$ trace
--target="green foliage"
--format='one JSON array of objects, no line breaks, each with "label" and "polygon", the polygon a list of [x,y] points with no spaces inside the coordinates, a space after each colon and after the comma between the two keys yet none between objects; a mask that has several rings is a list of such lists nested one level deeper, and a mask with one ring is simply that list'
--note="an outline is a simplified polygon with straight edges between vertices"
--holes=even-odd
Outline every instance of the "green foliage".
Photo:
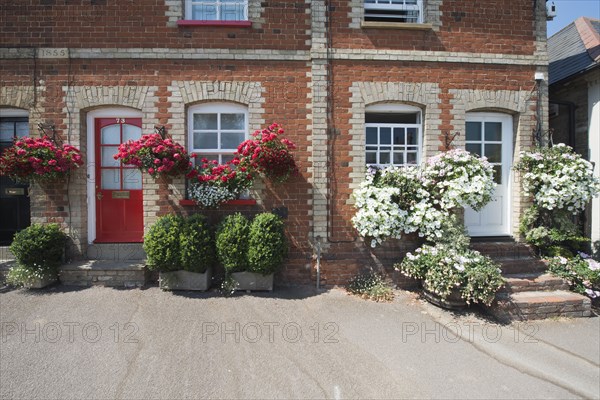
[{"label": "green foliage", "polygon": [[494,261],[476,251],[465,248],[454,247],[438,244],[434,246],[425,245],[416,250],[415,254],[408,253],[402,262],[394,266],[404,275],[416,279],[422,280],[425,287],[445,299],[449,297],[453,289],[459,288],[463,299],[468,303],[475,302],[489,304],[493,301],[495,294],[504,283],[499,267]]},{"label": "green foliage", "polygon": [[570,257],[580,251],[584,250],[589,243],[589,239],[581,235],[581,228],[573,222],[573,216],[569,211],[557,209],[553,210],[546,210],[533,204],[524,214],[520,222],[520,233],[525,238],[526,242],[536,247],[541,255],[548,256],[560,255]]},{"label": "green foliage", "polygon": [[389,301],[393,300],[394,296],[393,290],[385,280],[383,276],[374,272],[370,272],[366,273],[360,274],[352,278],[346,288],[348,292],[366,299],[374,300],[378,302],[383,301]]},{"label": "green foliage", "polygon": [[31,285],[38,279],[42,280],[56,278],[57,274],[56,269],[49,269],[43,270],[35,268],[30,268],[18,265],[10,268],[6,277],[6,283],[13,286],[27,286]]},{"label": "green foliage", "polygon": [[156,223],[150,227],[149,231],[145,234],[144,239],[143,247],[147,255],[147,265],[150,270],[156,270],[168,272],[182,269],[180,259],[180,238],[184,222],[183,218],[175,215],[167,215],[158,219]]},{"label": "green foliage", "polygon": [[441,221],[440,229],[442,233],[441,237],[436,239],[434,243],[456,249],[465,249],[469,247],[470,242],[470,238],[467,233],[465,226],[456,214],[450,214],[449,216]]},{"label": "green foliage", "polygon": [[11,252],[13,253],[18,264],[25,268],[43,270],[55,270],[60,266],[67,238],[67,237],[60,229],[59,224],[33,224],[30,226],[15,234],[14,239],[10,247]]},{"label": "green foliage", "polygon": [[227,273],[242,271],[246,270],[247,266],[248,241],[248,237],[250,230],[250,225],[248,219],[239,213],[227,216],[223,219],[217,228],[216,239],[216,244],[217,256],[219,260],[224,267]]},{"label": "green foliage", "polygon": [[192,272],[203,273],[211,266],[215,263],[215,257],[213,233],[209,224],[204,216],[200,214],[194,214],[185,220],[180,233],[180,263],[184,270]]},{"label": "green foliage", "polygon": [[578,293],[586,295],[592,298],[600,297],[600,263],[594,260],[584,253],[581,253],[569,259],[561,256],[556,256],[549,260],[549,271],[553,274],[568,281],[572,290]]},{"label": "green foliage", "polygon": [[287,253],[287,244],[284,229],[284,224],[281,218],[274,214],[270,213],[261,213],[255,217],[250,226],[250,230],[248,238],[248,251],[247,255],[248,265],[248,271],[267,275],[275,272],[281,265]]}]

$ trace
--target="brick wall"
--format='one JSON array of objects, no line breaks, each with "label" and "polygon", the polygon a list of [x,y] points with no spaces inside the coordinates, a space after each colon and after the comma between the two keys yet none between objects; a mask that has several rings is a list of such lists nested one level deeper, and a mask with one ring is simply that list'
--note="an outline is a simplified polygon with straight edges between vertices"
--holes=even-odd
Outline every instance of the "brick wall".
[{"label": "brick wall", "polygon": [[[349,221],[354,212],[350,193],[361,181],[364,170],[364,111],[368,105],[387,102],[419,106],[423,112],[424,158],[439,151],[443,132],[464,132],[465,114],[471,111],[492,111],[510,113],[515,121],[515,153],[529,146],[535,121],[536,94],[534,72],[546,72],[544,1],[533,11],[533,3],[513,0],[484,2],[433,0],[426,1],[426,26],[415,29],[381,29],[361,27],[362,11],[361,1],[331,1],[329,14],[324,0],[249,3],[251,27],[176,27],[183,13],[177,0],[145,0],[140,2],[32,0],[16,6],[11,2],[0,9],[0,106],[28,109],[31,123],[53,122],[61,138],[80,147],[85,154],[88,147],[86,117],[90,111],[117,106],[141,111],[144,132],[152,132],[154,125],[164,125],[175,140],[187,145],[187,108],[205,101],[230,101],[247,105],[250,131],[279,121],[298,147],[296,154],[302,174],[285,185],[273,186],[259,181],[251,193],[257,205],[232,205],[208,214],[214,222],[235,210],[251,215],[264,210],[287,209],[287,234],[291,245],[289,261],[279,278],[286,282],[307,283],[316,281],[317,248],[321,248],[320,271],[323,285],[344,284],[354,273],[366,268],[386,271],[402,285],[413,284],[396,276],[391,266],[420,243],[412,236],[374,249],[357,236]],[[73,257],[83,257],[87,245],[89,186],[84,168],[72,175],[67,188],[33,192],[32,211],[35,220],[56,220],[65,224],[74,238]],[[144,177],[144,220],[146,229],[159,216],[170,213],[188,214],[202,210],[179,203],[186,196],[184,179],[160,182]],[[514,225],[525,202],[516,191],[513,197]]]}]

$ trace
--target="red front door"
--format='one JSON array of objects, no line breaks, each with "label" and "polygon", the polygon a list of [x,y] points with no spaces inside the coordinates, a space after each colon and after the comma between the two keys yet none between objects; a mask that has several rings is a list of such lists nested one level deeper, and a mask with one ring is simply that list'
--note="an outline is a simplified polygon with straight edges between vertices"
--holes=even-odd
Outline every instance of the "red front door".
[{"label": "red front door", "polygon": [[138,169],[123,165],[113,157],[118,151],[118,145],[131,139],[135,140],[141,138],[141,118],[97,118],[95,122],[95,140],[96,178],[95,182],[96,198],[96,242],[142,242],[143,232],[142,176]]}]

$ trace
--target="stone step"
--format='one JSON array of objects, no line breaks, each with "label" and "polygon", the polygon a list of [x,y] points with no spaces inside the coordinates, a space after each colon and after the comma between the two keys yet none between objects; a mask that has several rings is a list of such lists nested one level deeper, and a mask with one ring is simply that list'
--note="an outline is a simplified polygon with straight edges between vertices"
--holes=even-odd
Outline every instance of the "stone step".
[{"label": "stone step", "polygon": [[135,261],[133,260],[141,261],[146,259],[146,255],[143,249],[142,243],[96,243],[88,245],[87,256],[88,260],[102,260],[125,261]]},{"label": "stone step", "polygon": [[531,247],[526,244],[513,241],[497,242],[476,242],[471,241],[470,247],[475,250],[496,260],[517,260],[535,258],[535,252]]},{"label": "stone step", "polygon": [[96,285],[114,287],[121,287],[128,288],[141,287],[146,285],[148,272],[144,262],[135,261],[86,260],[62,265],[60,269],[59,277],[60,281],[63,285],[76,286],[92,286]]},{"label": "stone step", "polygon": [[591,302],[589,298],[585,296],[567,291],[561,290],[555,290],[553,291],[529,291],[513,293],[499,293],[490,307],[487,307],[487,311],[502,322],[534,320],[556,317],[589,317],[591,314]]},{"label": "stone step", "polygon": [[5,280],[6,276],[8,273],[10,268],[16,264],[16,261],[12,260],[0,260],[0,278],[1,280]]},{"label": "stone step", "polygon": [[3,261],[7,261],[14,260],[14,256],[10,251],[10,250],[9,246],[0,246],[0,262]]},{"label": "stone step", "polygon": [[512,259],[499,259],[495,260],[500,264],[500,268],[503,275],[523,274],[540,273],[546,271],[547,267],[546,263],[538,259],[530,258],[528,259],[522,259],[518,260]]},{"label": "stone step", "polygon": [[561,278],[545,273],[524,273],[520,274],[514,274],[504,275],[507,281],[505,287],[501,289],[501,292],[507,293],[511,293],[533,291],[544,291],[567,290],[569,289],[569,284]]}]

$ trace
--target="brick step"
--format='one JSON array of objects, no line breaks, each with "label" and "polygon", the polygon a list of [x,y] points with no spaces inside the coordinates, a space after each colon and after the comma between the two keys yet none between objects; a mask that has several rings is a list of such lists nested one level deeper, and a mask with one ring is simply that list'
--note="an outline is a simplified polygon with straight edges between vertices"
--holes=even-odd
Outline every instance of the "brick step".
[{"label": "brick step", "polygon": [[475,250],[496,260],[515,260],[535,258],[535,252],[531,247],[526,244],[513,241],[499,242],[475,242],[471,241],[470,247]]},{"label": "brick step", "polygon": [[523,273],[521,274],[512,274],[504,275],[507,281],[506,286],[499,291],[501,292],[508,293],[512,293],[532,291],[544,291],[569,290],[569,284],[561,278],[545,273]]},{"label": "brick step", "polygon": [[141,261],[146,259],[146,255],[143,249],[142,243],[95,243],[89,245],[87,251],[87,258],[90,260],[102,260],[125,261],[135,261],[133,260]]},{"label": "brick step", "polygon": [[503,275],[526,274],[539,273],[543,272],[547,270],[547,265],[541,260],[533,258],[526,259],[522,259],[518,260],[512,259],[499,259],[495,260],[500,264],[500,268]]},{"label": "brick step", "polygon": [[514,321],[535,320],[556,317],[589,317],[591,314],[591,302],[589,298],[582,295],[562,290],[556,290],[552,291],[529,291],[513,293],[499,293],[491,306],[487,307],[487,311],[501,321],[506,322]]},{"label": "brick step", "polygon": [[134,261],[89,260],[88,260],[62,265],[60,269],[59,279],[63,285],[78,286],[91,286],[98,285],[102,286],[131,288],[136,287],[141,287],[146,285],[148,272],[144,262]]}]

